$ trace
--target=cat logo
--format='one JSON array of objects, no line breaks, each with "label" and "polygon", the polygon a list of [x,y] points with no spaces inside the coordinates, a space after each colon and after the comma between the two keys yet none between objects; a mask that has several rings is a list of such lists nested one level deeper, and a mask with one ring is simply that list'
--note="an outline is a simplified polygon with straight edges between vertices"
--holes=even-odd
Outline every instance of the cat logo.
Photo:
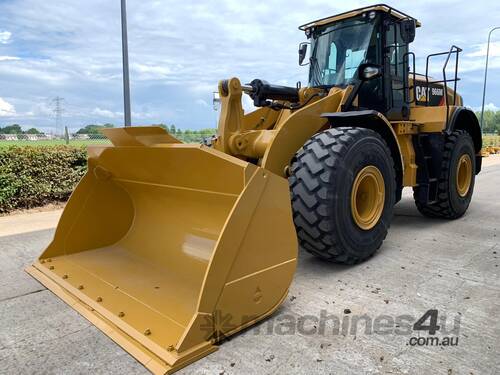
[{"label": "cat logo", "polygon": [[426,91],[429,89],[421,86],[416,86],[416,93],[417,101],[422,102],[426,101],[427,99]]},{"label": "cat logo", "polygon": [[416,100],[417,104],[434,106],[438,106],[443,105],[444,100],[444,90],[442,86],[437,85],[433,84],[435,85],[423,86],[417,85],[415,89],[416,95]]}]

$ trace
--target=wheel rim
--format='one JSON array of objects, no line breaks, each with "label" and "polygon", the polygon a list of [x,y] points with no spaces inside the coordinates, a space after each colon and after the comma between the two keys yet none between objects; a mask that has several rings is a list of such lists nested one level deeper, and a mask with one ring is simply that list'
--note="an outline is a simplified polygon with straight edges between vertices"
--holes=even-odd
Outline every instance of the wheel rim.
[{"label": "wheel rim", "polygon": [[379,169],[374,166],[367,166],[358,173],[354,181],[351,193],[351,208],[352,216],[357,226],[364,230],[368,230],[372,228],[378,223],[383,211],[385,199],[385,188],[384,179]]},{"label": "wheel rim", "polygon": [[468,154],[463,154],[460,158],[457,165],[456,178],[456,184],[458,193],[461,197],[465,197],[469,191],[472,179],[472,160]]}]

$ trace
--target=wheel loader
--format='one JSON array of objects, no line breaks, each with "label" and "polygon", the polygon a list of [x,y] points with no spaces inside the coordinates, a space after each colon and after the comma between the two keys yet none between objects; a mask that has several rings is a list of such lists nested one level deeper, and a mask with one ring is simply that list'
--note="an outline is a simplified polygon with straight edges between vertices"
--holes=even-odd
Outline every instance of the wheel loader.
[{"label": "wheel loader", "polygon": [[[216,350],[218,342],[272,314],[285,299],[295,271],[299,247],[327,261],[352,264],[366,260],[378,250],[387,235],[394,208],[404,187],[412,187],[416,206],[425,217],[455,219],[463,216],[471,201],[475,176],[481,169],[481,132],[475,113],[464,107],[462,97],[456,92],[459,47],[427,56],[425,74],[415,73],[415,55],[408,49],[420,24],[415,18],[384,4],[378,4],[310,22],[300,27],[308,40],[299,46],[299,64],[309,63],[308,85],[292,87],[277,86],[258,79],[243,85],[236,77],[219,82],[221,106],[218,133],[211,145],[184,144],[159,127],[134,127],[103,130],[113,145],[88,147],[88,170],[67,203],[51,244],[27,271],[110,337],[154,373],[171,373]],[[242,95],[249,95],[257,109],[247,114],[242,110]],[[436,60],[440,58],[442,77],[429,77]]]}]

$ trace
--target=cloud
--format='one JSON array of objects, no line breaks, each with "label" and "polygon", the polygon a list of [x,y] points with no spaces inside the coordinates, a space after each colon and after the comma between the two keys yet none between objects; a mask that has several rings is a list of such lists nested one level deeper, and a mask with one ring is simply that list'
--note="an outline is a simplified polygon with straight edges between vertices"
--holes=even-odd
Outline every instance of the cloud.
[{"label": "cloud", "polygon": [[256,108],[252,99],[247,95],[243,95],[242,98],[242,106],[245,112],[246,113],[250,112],[256,109]]},{"label": "cloud", "polygon": [[31,107],[27,112],[25,112],[27,116],[50,117],[54,117],[54,108],[52,104],[53,103],[47,103],[42,101],[34,104]]},{"label": "cloud", "polygon": [[[467,53],[466,56],[469,57],[484,57],[486,56],[487,48],[487,43],[486,43],[475,46],[475,51]],[[491,42],[490,45],[489,56],[491,57],[500,56],[500,42]]]},{"label": "cloud", "polygon": [[[121,122],[125,114],[121,111],[113,111],[108,109],[104,109],[97,107],[90,111],[92,115],[102,118],[120,120],[117,122]],[[146,111],[132,111],[131,114],[133,120],[137,123],[141,122],[141,120],[154,118],[154,113]]]},{"label": "cloud", "polygon": [[[487,103],[489,104],[485,104],[484,109],[486,111],[496,111],[500,110],[500,108],[496,106],[496,105],[492,103]],[[477,111],[481,111],[482,107],[480,106],[476,107],[473,107],[473,110],[477,112]]]},{"label": "cloud", "polygon": [[93,115],[97,115],[98,116],[107,118],[112,119],[123,117],[123,112],[115,112],[105,109],[103,109],[96,107],[92,112]]},{"label": "cloud", "polygon": [[151,64],[147,64],[135,63],[131,66],[133,74],[135,74],[134,78],[143,80],[156,79],[160,79],[167,78],[171,73],[171,69],[166,66],[162,66]]},{"label": "cloud", "polygon": [[12,117],[16,115],[16,111],[14,106],[13,105],[2,98],[0,96],[0,117]]},{"label": "cloud", "polygon": [[208,104],[205,100],[201,99],[197,99],[196,98],[195,103],[203,107],[208,108],[209,106]]},{"label": "cloud", "polygon": [[21,59],[19,57],[11,56],[0,56],[0,62],[5,61],[16,61]]},{"label": "cloud", "polygon": [[9,43],[9,41],[11,37],[11,32],[7,31],[0,31],[0,44],[5,44]]},{"label": "cloud", "polygon": [[[179,127],[201,128],[215,126],[212,104],[212,92],[217,90],[218,80],[237,77],[245,84],[256,77],[273,83],[294,86],[297,81],[307,84],[307,67],[297,67],[297,45],[306,38],[296,27],[306,22],[368,4],[373,1],[335,2],[328,0],[274,0],[260,3],[235,0],[180,1],[169,0],[129,1],[128,11],[130,71],[133,121],[141,123],[169,123]],[[114,122],[118,125],[122,120],[122,83],[120,9],[119,2],[61,0],[57,2],[33,0],[0,1],[0,97],[8,98],[17,111],[16,121],[42,126],[55,122],[50,102],[56,95],[65,97],[64,121],[75,128],[94,122]],[[459,67],[461,79],[459,89],[467,105],[478,106],[481,102],[481,86],[484,69],[485,40],[490,27],[500,19],[500,9],[493,0],[479,0],[473,3],[463,0],[423,0],[416,2],[405,2],[402,10],[423,22],[411,49],[417,54],[418,72],[424,71],[426,54],[448,50],[452,43],[464,48]],[[500,91],[493,86],[500,81],[499,32],[492,39],[489,79],[488,101],[500,104]],[[243,105],[246,112],[253,109],[252,100],[244,94]],[[441,65],[437,63],[431,70],[433,76],[439,77]],[[454,17],[443,17],[453,4]],[[288,10],[277,15],[276,9]],[[470,19],[481,19],[480,25]]]}]

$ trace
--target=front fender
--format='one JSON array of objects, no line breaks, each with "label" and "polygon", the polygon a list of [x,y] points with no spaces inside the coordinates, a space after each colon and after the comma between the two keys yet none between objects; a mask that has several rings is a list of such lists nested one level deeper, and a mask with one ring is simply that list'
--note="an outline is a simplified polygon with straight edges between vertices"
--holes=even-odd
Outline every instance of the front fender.
[{"label": "front fender", "polygon": [[328,122],[326,118],[321,117],[321,114],[326,112],[339,111],[342,104],[349,93],[351,89],[345,89],[333,88],[327,96],[291,113],[289,116],[284,116],[278,120],[275,128],[277,132],[274,138],[267,149],[262,160],[261,166],[281,176],[286,177],[286,169],[294,155],[304,144],[308,139],[322,129]]}]

